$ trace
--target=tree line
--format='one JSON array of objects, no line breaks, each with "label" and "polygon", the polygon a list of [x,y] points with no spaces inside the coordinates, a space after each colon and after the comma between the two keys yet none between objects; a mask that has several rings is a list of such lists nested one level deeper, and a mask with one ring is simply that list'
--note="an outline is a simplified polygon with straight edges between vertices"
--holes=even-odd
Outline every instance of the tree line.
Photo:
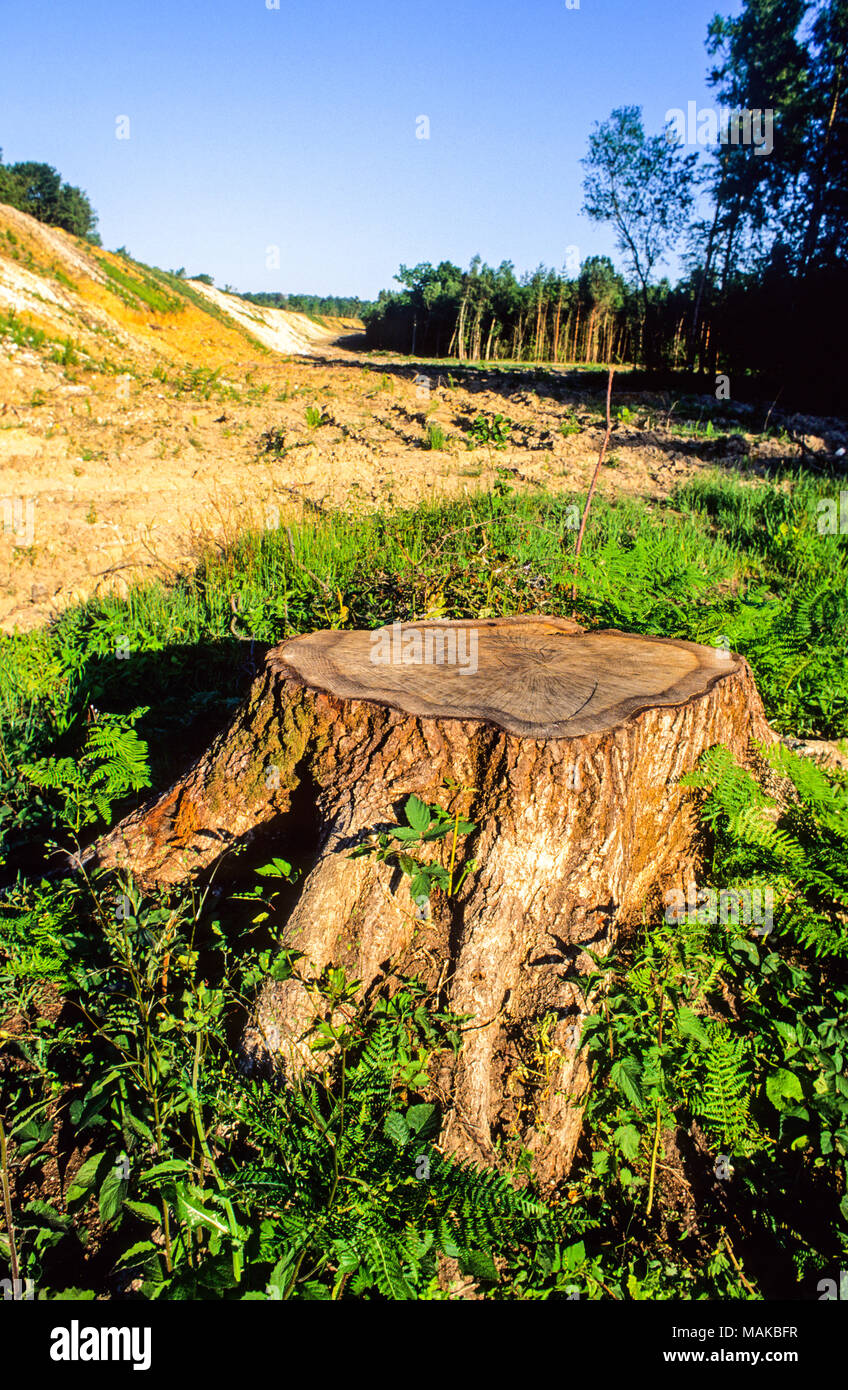
[{"label": "tree line", "polygon": [[[635,293],[607,256],[588,257],[575,276],[542,266],[518,279],[512,262],[504,261],[495,269],[475,257],[467,272],[448,261],[400,268],[397,279],[403,286],[402,291],[382,291],[373,309],[364,315],[370,345],[420,355],[474,360],[615,361],[630,359],[639,354],[641,338],[640,307]],[[651,298],[660,301],[669,295],[668,281],[651,289]]]},{"label": "tree line", "polygon": [[286,294],[275,292],[244,292],[239,297],[259,305],[310,314],[350,318],[361,318],[372,306],[372,302],[361,299],[355,296],[341,296],[309,294]]},{"label": "tree line", "polygon": [[[518,279],[511,262],[492,268],[476,257],[466,271],[447,261],[400,268],[397,290],[383,291],[366,319],[370,345],[415,354],[463,358],[582,362],[611,361],[753,376],[781,383],[822,382],[838,393],[848,364],[844,323],[848,302],[848,0],[744,0],[739,16],[713,19],[707,32],[708,80],[720,107],[672,114],[658,134],[645,131],[640,107],[619,107],[593,129],[583,164],[583,213],[613,229],[623,270],[596,256],[558,270],[543,267]],[[658,272],[672,254],[684,269],[674,286]]]}]

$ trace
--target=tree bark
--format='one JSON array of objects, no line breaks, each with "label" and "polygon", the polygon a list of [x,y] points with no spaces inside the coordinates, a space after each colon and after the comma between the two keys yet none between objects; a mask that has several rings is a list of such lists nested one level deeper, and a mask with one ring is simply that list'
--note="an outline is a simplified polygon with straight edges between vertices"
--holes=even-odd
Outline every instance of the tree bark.
[{"label": "tree bark", "polygon": [[[305,798],[313,815],[313,863],[285,928],[285,944],[301,952],[305,976],[314,977],[330,964],[344,966],[367,993],[414,973],[429,985],[441,1006],[469,1016],[458,1055],[442,1062],[430,1079],[445,1108],[444,1143],[461,1156],[492,1162],[499,1140],[507,1153],[530,1148],[540,1179],[557,1182],[568,1173],[578,1140],[589,1073],[579,1047],[579,1025],[594,1004],[582,994],[577,972],[590,967],[586,948],[603,955],[662,893],[691,881],[698,855],[694,799],[679,783],[705,749],[722,741],[741,760],[750,761],[756,743],[773,741],[749,668],[739,656],[685,642],[583,629],[566,619],[527,618],[396,625],[379,633],[328,631],[290,640],[274,650],[232,724],[170,791],[131,815],[95,846],[90,858],[101,866],[125,866],[144,882],[173,883],[211,869],[228,850],[263,831],[282,855],[303,826]],[[454,895],[436,889],[425,915],[396,867],[350,851],[394,823],[410,794],[475,822],[460,859],[477,863]],[[315,1014],[311,996],[300,982],[291,980],[264,986],[243,1048],[248,1064],[288,1073],[313,1064],[306,1037]],[[449,838],[409,852],[448,863]]]}]

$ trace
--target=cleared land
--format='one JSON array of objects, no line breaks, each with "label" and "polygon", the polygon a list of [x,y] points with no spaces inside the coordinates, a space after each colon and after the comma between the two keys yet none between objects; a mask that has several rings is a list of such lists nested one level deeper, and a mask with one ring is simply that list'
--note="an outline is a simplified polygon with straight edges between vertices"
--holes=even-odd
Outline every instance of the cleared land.
[{"label": "cleared land", "polygon": [[[227,542],[246,523],[274,528],[307,509],[371,510],[507,487],[577,495],[585,490],[602,434],[602,373],[420,362],[352,349],[359,324],[263,308],[107,253],[5,207],[0,209],[0,496],[4,507],[0,546],[0,630],[35,628],[77,600],[190,566],[207,543]],[[678,401],[669,395],[628,393],[625,372],[616,385],[617,424],[600,488],[609,496],[665,497],[687,477],[719,466],[756,477],[778,463],[825,460],[845,443],[844,427],[833,421],[792,419],[707,397]]]}]

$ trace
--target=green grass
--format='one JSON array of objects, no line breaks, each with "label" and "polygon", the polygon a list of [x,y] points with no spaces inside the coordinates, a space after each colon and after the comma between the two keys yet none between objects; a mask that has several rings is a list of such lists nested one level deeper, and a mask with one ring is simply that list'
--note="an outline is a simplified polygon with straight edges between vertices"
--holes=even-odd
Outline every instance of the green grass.
[{"label": "green grass", "polygon": [[11,309],[7,312],[0,312],[0,338],[9,337],[17,346],[30,348],[36,350],[41,348],[47,343],[52,344],[54,352],[63,353],[65,349],[65,343],[57,339],[50,338],[44,330],[38,329],[26,323],[19,319],[15,310]]},{"label": "green grass", "polygon": [[424,447],[430,450],[437,451],[442,451],[446,449],[447,445],[447,437],[443,427],[439,424],[431,421],[428,425],[424,443]]},{"label": "green grass", "polygon": [[128,271],[115,266],[103,257],[95,257],[98,264],[120,294],[121,299],[133,308],[143,305],[154,312],[165,314],[180,313],[184,307],[184,301],[177,295],[163,293],[150,272],[144,272],[140,266],[136,266],[137,274],[132,274]]}]

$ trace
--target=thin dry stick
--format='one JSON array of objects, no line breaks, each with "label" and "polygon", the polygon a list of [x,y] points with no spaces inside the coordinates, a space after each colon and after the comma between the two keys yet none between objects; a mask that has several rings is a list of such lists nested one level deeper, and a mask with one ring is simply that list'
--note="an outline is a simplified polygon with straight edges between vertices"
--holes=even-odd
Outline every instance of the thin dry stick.
[{"label": "thin dry stick", "polygon": [[12,1208],[6,1135],[0,1118],[0,1185],[2,1189],[3,1207],[8,1238],[9,1258],[13,1285],[13,1298],[19,1298],[19,1267]]},{"label": "thin dry stick", "polygon": [[739,1275],[741,1281],[747,1290],[752,1294],[756,1294],[756,1291],[752,1284],[746,1279],[743,1270],[734,1253],[730,1239],[727,1234],[723,1232],[724,1243],[731,1260]]},{"label": "thin dry stick", "polygon": [[[577,588],[577,565],[581,551],[584,533],[589,512],[600,470],[604,461],[611,434],[611,395],[614,369],[611,365],[609,371],[606,401],[606,429],[598,459],[591,481],[582,517],[577,540],[574,560],[575,574],[571,595],[572,603],[576,602]],[[571,617],[576,617],[574,610]]]}]

